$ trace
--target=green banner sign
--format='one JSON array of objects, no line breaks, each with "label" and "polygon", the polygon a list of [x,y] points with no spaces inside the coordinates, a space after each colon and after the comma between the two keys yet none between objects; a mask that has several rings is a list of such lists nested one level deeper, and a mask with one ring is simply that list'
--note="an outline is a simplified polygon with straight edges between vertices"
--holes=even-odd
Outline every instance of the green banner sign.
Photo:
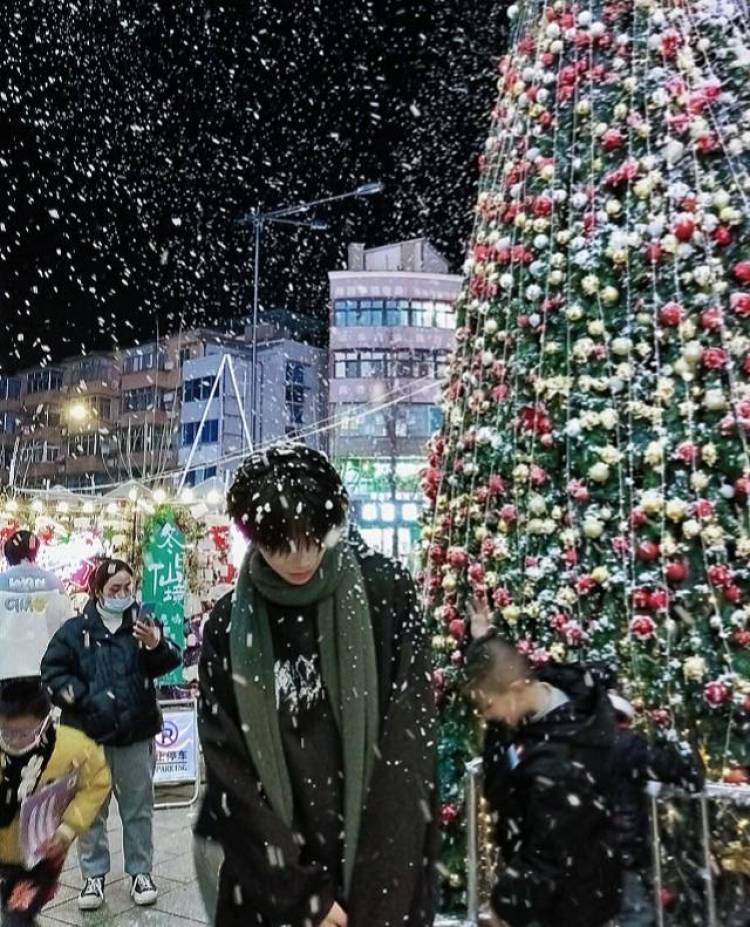
[{"label": "green banner sign", "polygon": [[[150,536],[145,539],[143,553],[143,577],[142,598],[144,603],[154,603],[154,616],[163,624],[165,632],[182,650],[185,646],[184,617],[186,590],[185,561],[185,536],[170,517],[156,526]],[[182,666],[156,681],[162,685],[177,685],[183,683],[184,673]]]}]

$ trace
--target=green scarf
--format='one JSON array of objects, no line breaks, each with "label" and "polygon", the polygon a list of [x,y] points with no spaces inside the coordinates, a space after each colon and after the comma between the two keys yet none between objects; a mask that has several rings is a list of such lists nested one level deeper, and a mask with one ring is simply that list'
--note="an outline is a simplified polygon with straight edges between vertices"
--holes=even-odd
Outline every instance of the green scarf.
[{"label": "green scarf", "polygon": [[327,552],[315,576],[303,586],[290,585],[274,572],[258,551],[249,551],[241,568],[231,613],[230,656],[240,720],[252,761],[273,810],[289,827],[293,827],[294,801],[278,720],[275,691],[273,643],[266,602],[299,609],[317,604],[317,625],[322,678],[341,737],[344,771],[344,866],[345,890],[348,894],[356,854],[363,806],[365,801],[378,738],[378,686],[373,632],[361,570],[346,540]]}]

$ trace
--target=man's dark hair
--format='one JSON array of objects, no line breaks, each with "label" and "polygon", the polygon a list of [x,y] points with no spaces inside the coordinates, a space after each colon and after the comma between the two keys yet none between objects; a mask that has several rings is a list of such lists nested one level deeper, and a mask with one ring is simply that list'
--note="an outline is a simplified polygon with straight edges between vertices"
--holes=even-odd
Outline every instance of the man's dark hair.
[{"label": "man's dark hair", "polygon": [[5,558],[10,565],[14,566],[26,560],[32,562],[36,561],[39,548],[39,541],[35,534],[27,530],[19,530],[9,537],[4,546],[4,552]]},{"label": "man's dark hair", "polygon": [[325,455],[304,445],[276,447],[250,456],[239,471],[227,495],[227,509],[231,518],[250,541],[274,553],[286,553],[294,548],[323,544],[331,530],[344,526],[349,505],[347,492],[338,473]]},{"label": "man's dark hair", "polygon": [[471,644],[466,653],[464,690],[469,697],[478,690],[500,694],[508,690],[512,684],[520,680],[524,681],[536,679],[535,673],[527,658],[512,645],[493,635],[480,638]]},{"label": "man's dark hair", "polygon": [[94,599],[101,595],[104,588],[108,580],[118,572],[123,571],[127,572],[130,576],[134,575],[132,567],[126,562],[122,560],[113,558],[105,558],[97,566],[90,578],[88,588],[89,595]]},{"label": "man's dark hair", "polygon": [[42,683],[40,677],[26,677],[4,681],[0,685],[0,716],[7,719],[31,716],[43,719],[48,715],[51,709],[51,703],[49,695]]}]

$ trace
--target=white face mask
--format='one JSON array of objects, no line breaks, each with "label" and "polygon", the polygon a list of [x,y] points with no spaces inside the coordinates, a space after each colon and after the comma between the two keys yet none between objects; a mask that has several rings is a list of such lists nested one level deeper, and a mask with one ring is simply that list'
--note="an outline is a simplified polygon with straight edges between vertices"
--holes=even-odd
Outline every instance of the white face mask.
[{"label": "white face mask", "polygon": [[27,733],[21,734],[16,732],[4,731],[0,726],[0,750],[12,757],[22,757],[34,751],[40,744],[51,722],[51,714],[48,714],[35,729]]},{"label": "white face mask", "polygon": [[114,616],[121,615],[135,603],[135,598],[132,594],[121,597],[102,597],[100,600],[100,606],[103,611],[110,615]]}]

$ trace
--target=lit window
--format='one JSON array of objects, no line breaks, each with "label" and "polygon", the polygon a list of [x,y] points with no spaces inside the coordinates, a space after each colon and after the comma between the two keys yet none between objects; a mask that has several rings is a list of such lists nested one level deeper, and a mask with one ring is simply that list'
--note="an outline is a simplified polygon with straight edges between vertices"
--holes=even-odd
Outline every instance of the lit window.
[{"label": "lit window", "polygon": [[418,506],[414,503],[404,503],[402,507],[402,520],[412,522],[417,521],[419,516]]}]

